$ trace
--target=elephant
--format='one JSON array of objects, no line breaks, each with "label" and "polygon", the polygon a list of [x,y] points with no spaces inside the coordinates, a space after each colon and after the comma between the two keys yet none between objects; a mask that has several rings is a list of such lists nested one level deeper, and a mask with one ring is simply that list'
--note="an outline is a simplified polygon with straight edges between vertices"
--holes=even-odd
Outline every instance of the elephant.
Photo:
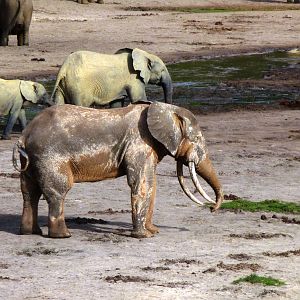
[{"label": "elephant", "polygon": [[115,54],[111,55],[87,51],[78,51],[69,55],[61,67],[57,78],[51,98],[55,104],[71,104],[88,107],[95,105],[104,105],[109,104],[113,107],[121,106],[122,100],[128,95],[132,103],[140,101],[146,100],[145,85],[149,83],[162,86],[164,93],[165,102],[172,103],[172,81],[166,66],[160,58],[137,48],[133,49],[126,48],[118,50]]},{"label": "elephant", "polygon": [[32,0],[0,0],[0,46],[8,46],[9,35],[17,35],[18,45],[19,46],[29,45],[29,29],[32,17],[33,7]]},{"label": "elephant", "polygon": [[[215,203],[211,210],[215,211],[219,208],[223,200],[223,189],[211,162],[205,142],[196,118],[189,110],[173,105],[160,102],[139,102],[121,108],[103,109],[97,109],[71,105],[55,105],[44,110],[32,120],[14,146],[12,159],[14,167],[20,172],[21,188],[23,196],[23,210],[20,230],[20,234],[43,234],[38,224],[38,205],[39,199],[42,193],[49,206],[48,223],[48,236],[52,238],[64,238],[72,236],[65,223],[64,212],[64,198],[74,183],[100,181],[126,175],[128,184],[131,190],[131,203],[133,228],[130,236],[137,238],[144,238],[152,236],[160,230],[152,222],[156,189],[156,167],[165,155],[169,155],[177,161],[177,173],[180,185],[187,196],[199,205],[204,205],[188,188],[184,180],[183,171],[183,165],[187,165],[196,189],[208,201]],[[214,189],[216,200],[212,200],[203,189],[197,177],[196,172]]]},{"label": "elephant", "polygon": [[77,0],[75,1],[81,4],[96,3],[102,4],[105,2],[102,0]]},{"label": "elephant", "polygon": [[26,125],[26,120],[25,111],[24,107],[31,103],[40,104],[50,105],[50,99],[43,85],[39,83],[30,81],[26,81],[17,79],[13,80],[8,80],[0,79],[0,115],[9,115],[9,117],[1,139],[10,139],[10,134],[17,119],[18,119],[20,123],[22,128],[24,129]]}]

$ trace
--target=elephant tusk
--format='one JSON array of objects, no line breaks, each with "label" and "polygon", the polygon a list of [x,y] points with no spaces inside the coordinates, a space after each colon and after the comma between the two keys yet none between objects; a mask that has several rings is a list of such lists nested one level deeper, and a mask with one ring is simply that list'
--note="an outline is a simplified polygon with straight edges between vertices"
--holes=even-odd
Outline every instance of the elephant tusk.
[{"label": "elephant tusk", "polygon": [[209,197],[204,190],[201,185],[197,177],[195,169],[195,163],[193,162],[189,162],[189,169],[191,176],[193,182],[197,190],[206,200],[215,204],[216,202]]},{"label": "elephant tusk", "polygon": [[183,166],[182,162],[177,161],[177,176],[181,187],[184,192],[192,201],[201,206],[204,205],[203,202],[202,202],[195,197],[186,186],[184,180],[183,174],[183,170],[182,166]]}]

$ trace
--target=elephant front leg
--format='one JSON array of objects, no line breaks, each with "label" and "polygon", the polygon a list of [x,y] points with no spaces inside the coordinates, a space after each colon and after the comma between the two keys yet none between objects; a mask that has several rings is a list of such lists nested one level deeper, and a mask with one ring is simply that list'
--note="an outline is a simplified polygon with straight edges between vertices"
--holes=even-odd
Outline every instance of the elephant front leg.
[{"label": "elephant front leg", "polygon": [[153,234],[158,233],[159,231],[158,227],[153,224],[153,213],[155,201],[156,191],[156,174],[154,174],[153,177],[154,177],[152,190],[151,191],[149,208],[148,209],[146,217],[146,226],[145,224],[146,229],[152,233]]},{"label": "elephant front leg", "polygon": [[[152,220],[154,205],[154,200],[156,191],[155,164],[153,157],[148,157],[148,160],[145,164],[142,169],[134,167],[129,168],[128,179],[129,184],[131,188],[131,195],[132,217],[133,227],[132,236],[137,238],[141,238],[152,237],[154,233],[158,233],[158,228],[152,224]],[[137,157],[135,161],[140,161]],[[143,165],[143,164],[141,159],[140,164]]]},{"label": "elephant front leg", "polygon": [[19,112],[14,112],[16,113],[11,113],[8,120],[7,124],[3,132],[3,134],[1,138],[1,139],[8,140],[10,139],[10,134],[17,119],[19,114]]}]

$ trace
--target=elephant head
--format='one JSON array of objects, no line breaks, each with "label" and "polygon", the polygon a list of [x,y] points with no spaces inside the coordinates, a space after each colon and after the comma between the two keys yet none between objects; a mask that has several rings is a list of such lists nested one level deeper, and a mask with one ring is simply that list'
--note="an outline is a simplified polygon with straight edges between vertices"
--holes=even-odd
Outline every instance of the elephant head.
[{"label": "elephant head", "polygon": [[42,84],[36,82],[28,81],[20,81],[20,90],[21,94],[25,100],[36,104],[41,104],[48,105],[52,104],[48,101],[50,101],[49,96],[46,90]]},{"label": "elephant head", "polygon": [[[183,164],[188,166],[192,180],[198,192],[207,200],[214,203],[213,211],[219,208],[224,198],[222,187],[219,181],[216,173],[209,158],[208,152],[205,144],[205,140],[195,117],[190,111],[173,105],[154,102],[149,108],[147,118],[148,127],[150,132],[156,140],[163,144],[168,151],[177,161],[177,175],[181,186],[183,190],[190,199],[200,205],[204,205],[190,191],[185,184],[183,174]],[[205,192],[201,186],[196,175],[196,172],[211,186],[215,193],[216,201],[213,201]]]},{"label": "elephant head", "polygon": [[133,67],[136,72],[139,72],[140,77],[144,84],[150,84],[162,86],[164,93],[164,99],[166,103],[172,103],[173,87],[171,77],[166,66],[160,58],[155,55],[149,53],[145,51],[141,50],[137,48],[131,49],[125,48],[127,49],[121,49],[116,53],[126,52],[131,53]]}]

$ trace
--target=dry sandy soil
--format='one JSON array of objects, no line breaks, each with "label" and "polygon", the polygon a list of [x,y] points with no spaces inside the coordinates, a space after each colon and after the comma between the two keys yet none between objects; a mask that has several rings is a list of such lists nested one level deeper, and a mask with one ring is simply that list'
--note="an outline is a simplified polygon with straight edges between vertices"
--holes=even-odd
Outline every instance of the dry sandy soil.
[{"label": "dry sandy soil", "polygon": [[[165,158],[158,167],[158,190],[154,220],[161,232],[153,238],[140,240],[131,238],[130,192],[125,178],[102,182],[77,184],[67,196],[66,209],[68,224],[73,236],[63,240],[47,238],[47,206],[45,200],[40,200],[40,222],[45,236],[19,236],[18,230],[22,208],[22,199],[18,176],[11,163],[11,149],[20,134],[14,133],[12,141],[0,141],[0,299],[257,299],[300,299],[300,241],[299,224],[282,222],[281,214],[272,219],[272,213],[254,213],[220,211],[212,215],[207,207],[199,208],[189,201],[180,189],[175,173],[175,163],[172,158]],[[111,53],[122,47],[139,47],[159,55],[167,62],[207,56],[265,51],[269,49],[292,48],[299,46],[300,27],[299,20],[300,11],[258,11],[215,14],[198,14],[161,11],[124,11],[123,7],[151,6],[232,5],[263,7],[292,8],[281,1],[153,1],[142,4],[138,1],[108,1],[103,5],[92,4],[81,6],[72,1],[36,0],[31,32],[31,47],[17,48],[12,37],[9,47],[0,49],[0,77],[11,78],[17,77],[37,79],[56,75],[59,66],[70,52],[82,49]],[[214,163],[224,187],[225,193],[254,200],[277,199],[300,203],[300,119],[299,110],[264,110],[260,111],[236,111],[198,116]],[[233,285],[233,280],[253,273],[285,280],[286,285],[278,287],[245,284]],[[44,58],[46,61],[30,61],[34,58]],[[299,216],[287,215],[289,219],[295,218],[299,222]],[[215,23],[220,21],[223,25],[220,29]],[[206,189],[212,196],[212,192],[206,185]]]}]

